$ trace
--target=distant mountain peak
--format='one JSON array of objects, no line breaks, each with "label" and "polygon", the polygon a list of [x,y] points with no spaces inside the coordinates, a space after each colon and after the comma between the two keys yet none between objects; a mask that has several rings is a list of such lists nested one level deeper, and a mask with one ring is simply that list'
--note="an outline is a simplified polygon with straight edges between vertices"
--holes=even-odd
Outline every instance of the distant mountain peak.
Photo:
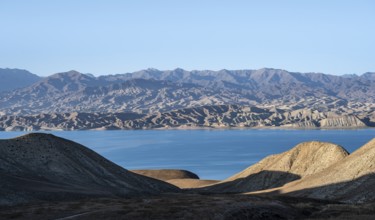
[{"label": "distant mountain peak", "polygon": [[34,83],[42,79],[42,78],[26,70],[20,69],[13,69],[9,68],[1,69],[0,67],[0,82],[1,86],[0,88],[0,92],[5,91],[10,91],[12,90],[21,88],[32,85]]},{"label": "distant mountain peak", "polygon": [[142,71],[151,72],[162,72],[158,69],[154,68],[148,68],[144,70],[140,70]]},{"label": "distant mountain peak", "polygon": [[97,80],[97,79],[94,75],[85,73],[83,73],[73,70],[66,72],[62,72],[54,74],[44,79],[53,79],[58,78],[65,79],[78,80],[83,79],[92,81],[93,80]]},{"label": "distant mountain peak", "polygon": [[71,71],[63,72],[56,73],[52,75],[50,76],[71,76],[80,75],[84,75],[84,74],[79,72],[75,70],[69,70]]},{"label": "distant mountain peak", "polygon": [[184,72],[185,70],[181,68],[176,68],[172,71],[179,72]]},{"label": "distant mountain peak", "polygon": [[362,73],[361,77],[369,80],[374,80],[375,82],[375,72],[367,72],[363,74]]}]

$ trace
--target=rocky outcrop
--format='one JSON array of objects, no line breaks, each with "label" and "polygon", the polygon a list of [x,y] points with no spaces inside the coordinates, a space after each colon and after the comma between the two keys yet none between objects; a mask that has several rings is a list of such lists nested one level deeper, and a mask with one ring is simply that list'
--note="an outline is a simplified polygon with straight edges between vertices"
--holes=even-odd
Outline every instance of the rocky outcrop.
[{"label": "rocky outcrop", "polygon": [[339,146],[331,143],[313,141],[299,144],[290,150],[280,154],[268,156],[259,162],[251,166],[239,173],[217,184],[204,188],[205,191],[218,192],[249,192],[273,188],[282,186],[287,183],[306,177],[319,172],[325,169],[335,163],[344,159],[349,154],[346,150]]},{"label": "rocky outcrop", "polygon": [[71,200],[79,198],[96,197],[126,197],[138,195],[156,194],[164,192],[176,192],[177,188],[169,184],[150,178],[139,175],[122,168],[99,155],[93,151],[77,143],[48,134],[35,133],[12,139],[4,140],[0,140],[0,205],[12,205],[22,203],[28,203],[42,201],[48,201]]}]

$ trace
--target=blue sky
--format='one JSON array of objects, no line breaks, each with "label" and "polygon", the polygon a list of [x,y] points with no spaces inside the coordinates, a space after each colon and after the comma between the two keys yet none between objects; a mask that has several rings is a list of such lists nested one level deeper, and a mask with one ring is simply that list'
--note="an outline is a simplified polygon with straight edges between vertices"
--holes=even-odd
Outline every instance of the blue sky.
[{"label": "blue sky", "polygon": [[305,0],[260,0],[256,1],[226,0],[96,0],[0,0],[0,68],[22,68],[40,75],[47,75],[73,69],[83,72],[98,75],[130,72],[148,68],[167,69],[183,68],[188,70],[199,69],[256,69],[265,67],[276,68],[302,72],[320,72],[337,75],[354,73],[361,74],[368,71],[375,71],[375,0]]}]

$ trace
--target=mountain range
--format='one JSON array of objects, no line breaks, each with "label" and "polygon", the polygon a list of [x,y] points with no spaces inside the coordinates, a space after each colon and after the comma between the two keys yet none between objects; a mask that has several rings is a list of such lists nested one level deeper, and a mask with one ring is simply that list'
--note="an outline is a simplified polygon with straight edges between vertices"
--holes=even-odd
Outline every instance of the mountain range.
[{"label": "mountain range", "polygon": [[[59,73],[46,77],[39,77],[24,70],[10,69],[1,69],[2,78],[0,80],[1,85],[11,85],[0,90],[0,115],[7,116],[27,116],[41,114],[60,114],[73,113],[104,114],[133,113],[150,116],[169,112],[182,111],[189,111],[184,109],[200,108],[206,106],[227,106],[231,105],[257,107],[270,111],[274,108],[284,112],[301,111],[306,110],[317,111],[325,115],[352,116],[360,118],[363,123],[370,127],[375,121],[373,117],[375,96],[375,73],[368,72],[361,75],[350,75],[338,76],[319,73],[299,73],[276,69],[265,68],[257,70],[188,71],[181,69],[162,71],[154,69],[148,69],[136,72],[96,77],[90,74],[85,74],[74,71]],[[310,127],[320,127],[316,122],[309,123]],[[26,79],[31,78],[34,80],[16,80],[20,77]],[[318,118],[328,118],[321,114]]]}]

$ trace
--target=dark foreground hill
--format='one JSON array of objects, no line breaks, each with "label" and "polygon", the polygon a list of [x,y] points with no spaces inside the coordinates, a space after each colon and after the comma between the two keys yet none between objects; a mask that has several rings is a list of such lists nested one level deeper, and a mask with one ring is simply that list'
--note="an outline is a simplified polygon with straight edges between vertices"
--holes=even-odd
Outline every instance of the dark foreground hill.
[{"label": "dark foreground hill", "polygon": [[79,198],[98,197],[121,197],[138,196],[150,194],[156,194],[164,192],[176,192],[177,188],[169,184],[153,179],[135,174],[122,168],[87,148],[79,144],[48,134],[34,133],[12,139],[4,140],[0,140],[0,205],[11,205],[21,203],[31,203],[39,201],[53,201],[70,200]]}]

